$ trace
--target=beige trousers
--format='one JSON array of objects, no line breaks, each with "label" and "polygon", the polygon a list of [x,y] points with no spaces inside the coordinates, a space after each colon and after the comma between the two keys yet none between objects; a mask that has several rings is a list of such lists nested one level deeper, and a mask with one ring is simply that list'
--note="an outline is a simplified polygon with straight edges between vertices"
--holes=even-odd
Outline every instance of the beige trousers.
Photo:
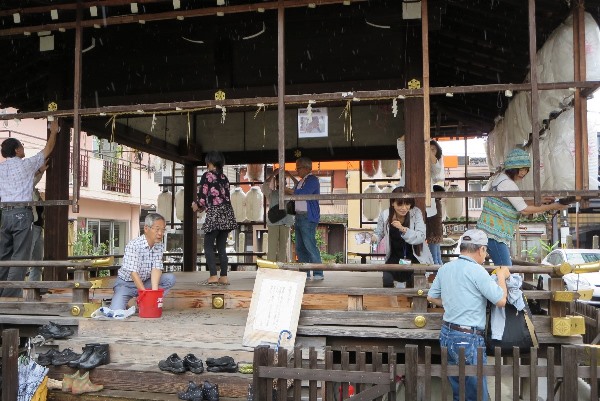
[{"label": "beige trousers", "polygon": [[290,227],[283,225],[268,225],[268,247],[267,258],[269,261],[280,262],[289,262],[290,258],[289,246],[290,240]]}]

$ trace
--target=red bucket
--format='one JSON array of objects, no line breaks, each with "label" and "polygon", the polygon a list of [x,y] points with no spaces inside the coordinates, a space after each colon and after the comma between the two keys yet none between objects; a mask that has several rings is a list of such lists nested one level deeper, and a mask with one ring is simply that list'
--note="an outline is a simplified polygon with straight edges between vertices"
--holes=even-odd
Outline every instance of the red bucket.
[{"label": "red bucket", "polygon": [[139,316],[142,318],[160,318],[162,314],[163,299],[164,289],[160,289],[156,290],[144,289],[146,290],[138,290],[138,294],[137,301],[139,312]]}]

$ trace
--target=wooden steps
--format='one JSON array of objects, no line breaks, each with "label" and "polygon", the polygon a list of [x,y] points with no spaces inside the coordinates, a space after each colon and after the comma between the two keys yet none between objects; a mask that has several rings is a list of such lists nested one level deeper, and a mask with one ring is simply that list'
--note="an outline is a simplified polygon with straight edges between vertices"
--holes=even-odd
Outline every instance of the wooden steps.
[{"label": "wooden steps", "polygon": [[[247,310],[208,310],[188,309],[186,310],[165,310],[162,317],[157,319],[146,319],[134,316],[122,320],[108,319],[80,319],[77,335],[68,339],[52,341],[61,349],[69,347],[79,354],[85,344],[101,342],[109,344],[111,364],[100,366],[90,371],[92,382],[104,385],[107,390],[136,390],[154,393],[174,394],[185,389],[189,381],[199,382],[206,380],[217,383],[223,396],[237,398],[246,396],[248,387],[252,380],[252,376],[238,373],[213,373],[207,372],[197,375],[190,372],[179,374],[160,371],[157,363],[175,352],[182,358],[190,352],[205,362],[208,357],[217,358],[227,355],[232,357],[238,362],[253,362],[253,348],[241,346],[241,340],[245,327]],[[50,368],[50,377],[61,380],[65,373],[71,373],[76,370],[63,366]]]},{"label": "wooden steps", "polygon": [[[135,400],[146,401],[180,401],[176,394],[155,393],[140,391],[110,390],[106,389],[100,392],[79,395],[75,395],[68,393],[64,393],[57,390],[52,390],[48,392],[48,401],[131,401]],[[220,396],[220,401],[247,401],[247,396],[233,398]]]},{"label": "wooden steps", "polygon": [[[215,373],[205,372],[201,374],[195,374],[188,372],[177,374],[160,371],[157,367],[140,364],[113,363],[98,367],[90,371],[90,380],[96,384],[102,384],[106,390],[133,391],[158,394],[162,395],[167,394],[175,395],[179,392],[185,391],[190,381],[200,383],[206,380],[218,384],[220,393],[223,397],[240,398],[247,396],[248,385],[252,383],[252,375],[246,375],[239,373]],[[49,378],[62,380],[64,374],[72,374],[76,370],[63,366],[50,368]],[[97,394],[103,395],[104,390]]]}]

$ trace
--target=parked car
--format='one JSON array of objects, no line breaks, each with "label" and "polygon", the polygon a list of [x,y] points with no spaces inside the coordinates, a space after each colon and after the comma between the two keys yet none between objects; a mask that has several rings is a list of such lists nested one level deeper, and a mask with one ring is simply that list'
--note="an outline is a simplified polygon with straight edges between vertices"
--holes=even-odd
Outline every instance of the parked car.
[{"label": "parked car", "polygon": [[[600,250],[596,249],[555,249],[542,260],[542,264],[547,265],[559,265],[566,261],[571,264],[575,264],[588,263],[600,261]],[[570,273],[563,276],[563,280],[565,284],[565,288],[570,291],[576,291],[579,289],[593,289],[593,294],[592,299],[588,301],[580,300],[579,302],[587,303],[596,306],[600,306],[600,272],[592,272],[590,273]],[[548,277],[544,277],[544,288],[548,289]]]}]

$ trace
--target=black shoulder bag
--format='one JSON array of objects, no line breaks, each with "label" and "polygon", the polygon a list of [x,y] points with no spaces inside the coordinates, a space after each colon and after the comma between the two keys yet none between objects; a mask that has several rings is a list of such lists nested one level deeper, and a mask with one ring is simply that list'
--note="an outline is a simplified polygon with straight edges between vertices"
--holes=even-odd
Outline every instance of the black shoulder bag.
[{"label": "black shoulder bag", "polygon": [[518,347],[521,354],[528,354],[531,347],[538,347],[538,342],[537,338],[531,317],[531,312],[528,305],[527,300],[523,294],[525,305],[523,310],[519,311],[511,304],[507,303],[505,306],[505,312],[506,318],[502,340],[495,340],[491,338],[491,308],[497,307],[488,302],[486,331],[485,336],[486,352],[488,356],[494,356],[495,347],[501,347],[501,356],[512,356],[513,352],[513,347]]}]

